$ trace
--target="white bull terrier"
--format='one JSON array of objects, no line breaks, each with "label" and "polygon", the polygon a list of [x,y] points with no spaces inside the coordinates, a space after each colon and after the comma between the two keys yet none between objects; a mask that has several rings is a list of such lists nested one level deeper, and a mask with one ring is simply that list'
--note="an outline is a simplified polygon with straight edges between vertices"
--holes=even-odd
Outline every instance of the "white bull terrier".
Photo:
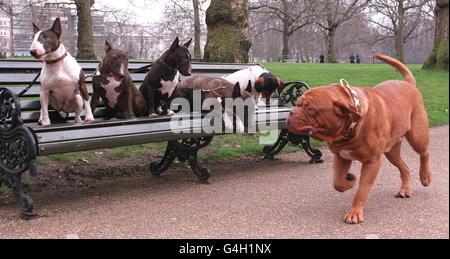
[{"label": "white bull terrier", "polygon": [[30,49],[30,54],[37,59],[43,59],[45,64],[42,69],[41,76],[41,93],[40,97],[41,105],[41,111],[39,123],[44,126],[51,125],[48,109],[49,105],[58,112],[65,119],[69,113],[75,113],[75,120],[77,123],[82,122],[81,115],[84,106],[85,109],[85,122],[93,122],[94,118],[89,101],[89,96],[85,81],[85,76],[83,70],[74,58],[68,53],[61,40],[62,29],[60,20],[58,17],[50,30],[41,30],[33,23],[35,36]]}]

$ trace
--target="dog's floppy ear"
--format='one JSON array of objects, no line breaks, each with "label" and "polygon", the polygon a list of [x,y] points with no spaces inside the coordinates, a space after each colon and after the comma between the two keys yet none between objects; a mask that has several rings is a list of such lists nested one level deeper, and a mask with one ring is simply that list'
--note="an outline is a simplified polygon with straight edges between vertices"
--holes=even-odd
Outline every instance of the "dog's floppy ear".
[{"label": "dog's floppy ear", "polygon": [[262,76],[261,75],[255,83],[255,90],[259,93],[261,93],[263,90],[266,83],[265,80],[266,79]]},{"label": "dog's floppy ear", "polygon": [[105,49],[105,53],[107,53],[113,49],[111,45],[108,40],[105,40],[105,44],[104,49]]},{"label": "dog's floppy ear", "polygon": [[176,38],[170,47],[170,51],[174,51],[175,49],[179,48],[179,39],[177,36]]},{"label": "dog's floppy ear", "polygon": [[350,115],[353,122],[354,121],[359,121],[361,118],[361,114],[359,113],[354,105],[350,105],[348,102],[344,102],[339,100],[335,102],[335,112],[338,116],[342,117]]},{"label": "dog's floppy ear", "polygon": [[277,85],[280,86],[284,84],[282,80],[280,78],[276,77]]},{"label": "dog's floppy ear", "polygon": [[192,37],[191,39],[183,45],[187,48],[189,48],[189,46],[190,46],[192,42]]},{"label": "dog's floppy ear", "polygon": [[51,29],[51,31],[55,33],[58,37],[58,38],[61,37],[62,33],[62,28],[60,18],[56,18],[56,20],[55,20]]},{"label": "dog's floppy ear", "polygon": [[237,82],[234,87],[233,94],[233,99],[234,99],[238,98],[242,96],[240,84],[241,83]]},{"label": "dog's floppy ear", "polygon": [[252,93],[252,87],[251,80],[249,80],[248,87],[247,85],[246,91],[250,93]]},{"label": "dog's floppy ear", "polygon": [[35,34],[39,32],[40,30],[40,29],[34,22],[33,25],[33,29]]}]

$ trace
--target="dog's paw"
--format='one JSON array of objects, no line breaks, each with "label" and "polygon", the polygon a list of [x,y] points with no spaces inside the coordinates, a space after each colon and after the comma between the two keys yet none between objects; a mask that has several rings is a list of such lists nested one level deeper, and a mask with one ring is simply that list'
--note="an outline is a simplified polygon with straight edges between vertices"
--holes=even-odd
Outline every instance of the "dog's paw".
[{"label": "dog's paw", "polygon": [[88,123],[91,122],[95,122],[95,119],[92,117],[89,117],[85,118],[84,122]]},{"label": "dog's paw", "polygon": [[61,118],[66,119],[68,118],[69,115],[70,114],[65,112],[61,111],[59,113]]},{"label": "dog's paw", "polygon": [[334,187],[336,191],[343,193],[347,191],[352,189],[356,185],[357,179],[354,175],[350,174],[348,174],[346,178],[342,180],[338,179],[334,182]]},{"label": "dog's paw", "polygon": [[420,179],[423,186],[426,187],[430,186],[430,185],[432,181],[431,173],[425,173],[423,176],[421,175]]},{"label": "dog's paw", "polygon": [[402,188],[397,192],[395,197],[398,198],[410,198],[412,192],[410,188]]},{"label": "dog's paw", "polygon": [[245,127],[242,121],[238,121],[236,124],[236,129],[237,133],[241,134],[244,133],[245,133]]},{"label": "dog's paw", "polygon": [[153,118],[157,118],[159,115],[155,113],[152,114],[148,117]]},{"label": "dog's paw", "polygon": [[167,116],[174,116],[175,114],[175,112],[171,110],[168,110],[167,112]]},{"label": "dog's paw", "polygon": [[352,208],[347,214],[344,219],[345,223],[350,224],[360,224],[364,222],[363,210],[362,209],[358,209]]},{"label": "dog's paw", "polygon": [[38,125],[39,124],[43,126],[49,126],[51,125],[51,121],[48,119],[41,119],[38,121]]}]

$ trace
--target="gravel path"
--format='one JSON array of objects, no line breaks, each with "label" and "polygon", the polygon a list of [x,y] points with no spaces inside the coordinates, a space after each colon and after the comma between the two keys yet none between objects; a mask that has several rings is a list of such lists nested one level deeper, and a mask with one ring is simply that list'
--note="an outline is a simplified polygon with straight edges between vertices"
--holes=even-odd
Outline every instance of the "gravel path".
[{"label": "gravel path", "polygon": [[[53,193],[30,194],[36,202],[35,209],[42,216],[31,221],[20,220],[15,202],[0,206],[0,238],[250,238],[263,239],[280,238],[306,239],[313,238],[444,238],[449,239],[449,126],[432,128],[431,159],[433,182],[429,189],[421,186],[419,178],[419,158],[406,143],[403,152],[404,159],[412,171],[413,193],[410,199],[393,198],[401,183],[398,171],[385,160],[365,210],[365,223],[358,225],[345,225],[343,219],[352,202],[356,189],[343,194],[336,192],[332,186],[332,155],[325,149],[325,164],[311,165],[307,163],[308,157],[302,152],[281,155],[277,161],[237,161],[209,166],[212,172],[211,185],[198,185],[193,175],[171,170],[160,178],[148,176],[133,177],[103,183],[93,188],[63,190]],[[359,165],[355,163],[351,171],[359,177]]]}]

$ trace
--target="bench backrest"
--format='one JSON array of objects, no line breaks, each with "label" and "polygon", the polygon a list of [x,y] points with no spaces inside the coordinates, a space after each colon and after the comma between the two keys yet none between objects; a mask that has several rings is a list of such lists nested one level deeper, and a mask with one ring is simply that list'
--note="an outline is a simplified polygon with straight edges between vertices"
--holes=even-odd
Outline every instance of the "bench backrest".
[{"label": "bench backrest", "polygon": [[[42,61],[26,60],[17,61],[11,60],[0,60],[0,87],[6,87],[17,94],[27,87],[41,70],[43,65]],[[41,107],[39,98],[40,92],[40,85],[39,80],[30,90],[20,97],[21,102],[22,116],[25,123],[37,123],[40,115],[40,109]],[[221,77],[235,72],[239,70],[247,68],[254,64],[234,64],[212,63],[192,63],[192,69],[193,75],[205,75],[215,77]],[[95,70],[100,62],[97,61],[80,61],[79,63],[86,75],[91,75]],[[147,71],[132,74],[133,81],[139,89],[146,75]],[[100,119],[106,116],[103,103],[100,103],[94,115],[96,119]],[[129,63],[129,69],[134,70],[152,63],[150,62],[138,62],[134,61]],[[50,117],[53,122],[57,122],[62,120],[56,112],[50,111]],[[88,78],[87,81],[89,94],[92,94],[92,78]],[[69,120],[73,119],[74,114],[70,114]]]}]

